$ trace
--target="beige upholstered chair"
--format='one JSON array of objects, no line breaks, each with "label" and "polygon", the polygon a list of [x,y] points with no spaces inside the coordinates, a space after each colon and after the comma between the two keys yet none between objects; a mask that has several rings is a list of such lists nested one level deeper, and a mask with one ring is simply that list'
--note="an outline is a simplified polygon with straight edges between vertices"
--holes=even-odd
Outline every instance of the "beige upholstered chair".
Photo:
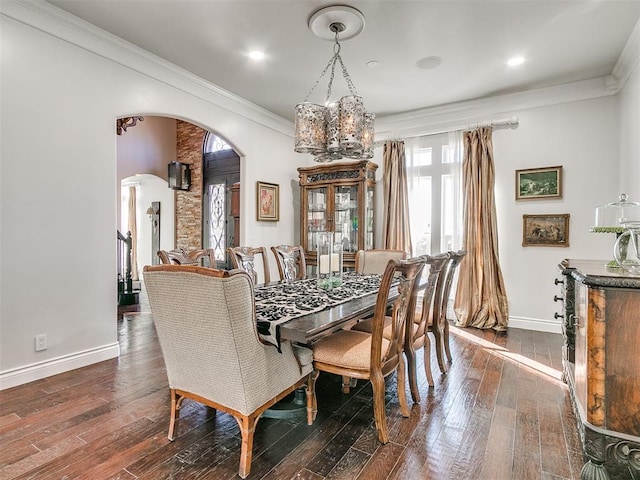
[{"label": "beige upholstered chair", "polygon": [[271,249],[275,257],[280,277],[280,280],[285,280],[289,281],[305,279],[307,275],[306,268],[306,262],[304,252],[301,246],[278,245],[280,246],[272,246]]},{"label": "beige upholstered chair", "polygon": [[405,260],[407,257],[407,253],[400,250],[392,250],[374,249],[372,250],[357,250],[355,258],[355,269],[356,273],[367,274],[382,274],[385,270],[388,261],[392,259]]},{"label": "beige upholstered chair", "polygon": [[209,267],[210,268],[216,268],[214,249],[205,249],[187,250],[182,248],[167,251],[165,250],[160,250],[157,252],[162,264],[192,265]]},{"label": "beige upholstered chair", "polygon": [[238,421],[242,438],[240,456],[239,474],[243,479],[250,473],[254,429],[259,418],[265,410],[296,389],[306,385],[307,420],[310,425],[315,415],[314,383],[311,350],[301,347],[293,348],[290,342],[282,342],[282,353],[272,346],[260,342],[256,329],[253,283],[246,272],[235,270],[231,272],[192,266],[159,265],[144,267],[144,280],[155,325],[166,366],[171,399],[171,411],[168,438],[174,440],[180,408],[185,399],[190,399],[231,415]]},{"label": "beige upholstered chair", "polygon": [[270,283],[270,274],[266,250],[264,247],[257,247],[239,246],[237,247],[228,247],[227,251],[231,259],[234,268],[239,268],[249,273],[255,284],[258,284],[258,275],[255,262],[256,260],[256,256],[260,256],[262,259],[262,267],[264,283]]},{"label": "beige upholstered chair", "polygon": [[[399,388],[397,390],[401,412],[404,417],[409,416],[405,388],[405,366],[403,356],[404,326],[413,303],[411,298],[415,297],[417,284],[416,279],[424,266],[423,259],[411,259],[406,261],[390,260],[386,267],[378,294],[372,323],[373,327],[372,333],[350,330],[340,330],[312,344],[314,366],[316,370],[340,375],[344,377],[366,379],[370,380],[373,388],[373,405],[375,422],[380,442],[387,443],[389,439],[385,414],[385,383],[384,378],[397,371]],[[384,338],[383,333],[392,283],[397,274],[400,282],[398,288],[399,296],[392,304],[391,314],[389,318],[390,338]]]}]

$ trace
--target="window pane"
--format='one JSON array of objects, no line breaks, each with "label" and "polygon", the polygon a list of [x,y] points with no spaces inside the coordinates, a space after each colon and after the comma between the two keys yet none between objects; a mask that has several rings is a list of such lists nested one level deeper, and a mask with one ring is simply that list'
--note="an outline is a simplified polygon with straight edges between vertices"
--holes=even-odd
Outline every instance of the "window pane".
[{"label": "window pane", "polygon": [[449,145],[443,145],[442,148],[442,164],[449,164],[453,162],[452,155],[451,157]]},{"label": "window pane", "polygon": [[432,217],[431,213],[432,209],[432,176],[425,176],[416,178],[409,200],[410,208],[410,222],[412,235],[413,253],[414,256],[431,253],[431,231]]},{"label": "window pane", "polygon": [[421,148],[414,152],[413,161],[413,166],[426,166],[432,164],[432,147],[424,147],[426,148]]},{"label": "window pane", "polygon": [[216,258],[221,259],[225,257],[226,246],[225,197],[226,183],[209,185],[209,194],[208,198],[210,199],[209,210],[210,219],[209,220],[209,246],[214,249]]},{"label": "window pane", "polygon": [[441,222],[442,226],[441,233],[441,251],[454,250],[453,244],[454,226],[455,219],[453,183],[453,175],[447,174],[442,176],[442,203]]},{"label": "window pane", "polygon": [[223,151],[231,149],[231,146],[221,138],[214,134],[209,131],[206,135],[203,151],[203,153],[207,153]]}]

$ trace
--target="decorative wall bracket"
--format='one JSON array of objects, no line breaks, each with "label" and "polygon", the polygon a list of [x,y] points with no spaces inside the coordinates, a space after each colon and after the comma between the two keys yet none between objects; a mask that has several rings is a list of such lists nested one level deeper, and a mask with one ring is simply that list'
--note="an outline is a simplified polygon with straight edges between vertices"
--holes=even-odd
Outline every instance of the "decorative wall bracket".
[{"label": "decorative wall bracket", "polygon": [[136,125],[138,121],[144,121],[144,117],[140,116],[134,116],[132,117],[125,117],[116,119],[116,131],[117,135],[122,135],[122,133],[127,131],[127,128],[132,127]]}]

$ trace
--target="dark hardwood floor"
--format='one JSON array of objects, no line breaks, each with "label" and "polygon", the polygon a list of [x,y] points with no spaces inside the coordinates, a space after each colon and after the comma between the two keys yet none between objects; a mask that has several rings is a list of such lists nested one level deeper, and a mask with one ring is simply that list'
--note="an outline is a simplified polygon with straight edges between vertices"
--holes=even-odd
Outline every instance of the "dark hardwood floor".
[{"label": "dark hardwood floor", "polygon": [[[378,443],[373,419],[370,384],[361,382],[348,396],[340,392],[340,378],[322,373],[317,384],[319,412],[314,425],[308,427],[304,421],[261,418],[256,431],[251,479],[361,480],[450,479],[578,479],[582,461],[581,447],[566,387],[561,380],[561,335],[513,329],[503,336],[490,331],[452,328],[452,352],[455,358],[448,374],[440,376],[434,357],[436,387],[429,389],[422,370],[420,377],[422,401],[412,406],[410,419],[400,417],[393,376],[387,383],[387,411],[391,440],[386,446]],[[240,446],[239,430],[234,418],[186,400],[174,442],[168,442],[169,396],[163,361],[150,314],[143,312],[124,313],[118,321],[121,357],[0,392],[0,479],[230,479],[237,478]]]}]

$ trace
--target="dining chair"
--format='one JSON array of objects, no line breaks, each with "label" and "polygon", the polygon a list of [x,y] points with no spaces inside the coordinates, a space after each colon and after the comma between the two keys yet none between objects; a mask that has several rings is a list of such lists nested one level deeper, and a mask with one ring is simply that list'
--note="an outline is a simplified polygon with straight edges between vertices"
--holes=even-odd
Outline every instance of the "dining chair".
[{"label": "dining chair", "polygon": [[212,268],[216,267],[215,253],[213,249],[194,249],[190,250],[182,248],[170,250],[159,250],[157,254],[162,264],[191,265],[198,265]]},{"label": "dining chair", "polygon": [[407,253],[401,250],[383,249],[371,249],[369,250],[357,250],[355,258],[355,269],[356,273],[365,274],[380,274],[384,273],[388,260],[394,259],[405,260],[407,257]]},{"label": "dining chair", "polygon": [[298,388],[306,387],[307,424],[311,425],[315,417],[315,373],[312,364],[312,352],[307,348],[294,346],[288,341],[282,341],[280,352],[272,346],[263,344],[259,339],[256,328],[253,282],[248,273],[240,270],[231,271],[217,270],[195,266],[159,265],[144,267],[143,275],[152,314],[167,372],[171,406],[168,437],[171,442],[176,437],[177,423],[183,402],[188,399],[232,415],[240,426],[241,440],[239,474],[243,479],[250,473],[255,425],[262,414],[270,407]]},{"label": "dining chair", "polygon": [[[420,397],[417,385],[417,369],[416,352],[423,347],[423,360],[425,372],[429,386],[434,386],[434,382],[431,368],[431,343],[427,332],[431,332],[435,338],[436,352],[442,357],[442,342],[444,327],[433,320],[440,320],[441,301],[440,299],[443,294],[445,279],[445,270],[448,265],[450,257],[449,253],[442,253],[434,256],[426,255],[420,257],[425,263],[425,269],[422,276],[427,273],[426,281],[421,280],[416,290],[417,294],[410,312],[404,339],[404,352],[407,359],[407,367],[410,390],[414,403],[420,402]],[[352,327],[353,330],[371,333],[373,329],[373,323],[371,319],[364,319]],[[387,317],[383,331],[383,336],[388,339],[392,337],[391,321]]]},{"label": "dining chair", "polygon": [[431,343],[428,333],[432,333],[436,347],[436,354],[442,356],[442,349],[437,346],[442,344],[443,327],[439,315],[446,276],[445,272],[450,260],[450,253],[442,253],[434,256],[426,255],[426,262],[429,268],[426,282],[421,284],[414,313],[412,328],[406,331],[404,350],[407,360],[410,391],[415,404],[420,402],[420,396],[417,385],[417,370],[416,351],[423,347],[423,364],[429,387],[434,387],[431,365]]},{"label": "dining chair", "polygon": [[[411,306],[411,300],[415,295],[417,284],[416,280],[424,266],[423,259],[410,259],[408,260],[390,260],[385,269],[377,296],[373,320],[373,332],[369,333],[353,330],[340,330],[319,340],[312,345],[314,370],[353,378],[370,380],[373,388],[373,406],[375,423],[379,441],[386,444],[389,440],[385,412],[385,377],[397,372],[397,391],[402,417],[409,417],[405,385],[405,365],[403,357],[403,345],[405,326]],[[383,335],[390,294],[396,279],[398,283],[398,296],[392,303],[390,319],[391,338],[387,339]]]},{"label": "dining chair", "polygon": [[258,272],[256,271],[255,258],[259,255],[262,259],[263,278],[265,284],[270,282],[270,274],[267,255],[265,247],[258,247],[238,246],[236,247],[228,247],[227,252],[230,256],[233,267],[241,269],[249,273],[255,284],[258,284]]},{"label": "dining chair", "polygon": [[289,281],[305,279],[307,277],[305,256],[304,251],[301,246],[280,245],[278,246],[272,246],[271,249],[275,257],[281,281],[284,280]]},{"label": "dining chair", "polygon": [[[449,297],[451,290],[454,276],[461,262],[467,254],[466,250],[462,249],[457,251],[448,251],[450,258],[447,269],[443,290],[441,313],[442,323],[444,327],[443,330],[442,342],[446,356],[449,362],[452,362],[452,356],[450,351],[449,328],[450,327],[449,322],[446,317]],[[443,373],[446,373],[447,368],[443,361],[440,366],[441,370],[444,368]]]}]

